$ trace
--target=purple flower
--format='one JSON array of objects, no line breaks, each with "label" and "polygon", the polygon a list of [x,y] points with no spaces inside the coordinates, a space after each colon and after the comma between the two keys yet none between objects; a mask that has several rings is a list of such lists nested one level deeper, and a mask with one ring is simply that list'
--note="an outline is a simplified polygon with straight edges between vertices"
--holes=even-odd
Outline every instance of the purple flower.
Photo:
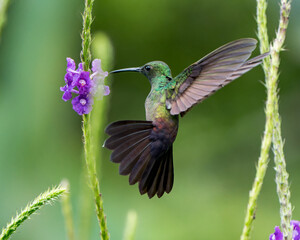
[{"label": "purple flower", "polygon": [[65,86],[60,88],[60,90],[64,92],[63,96],[62,97],[63,100],[66,101],[70,100],[72,97],[71,89],[67,86],[69,85],[65,85]]},{"label": "purple flower", "polygon": [[89,94],[93,85],[93,82],[92,84],[89,74],[90,76],[90,73],[85,71],[81,71],[77,79],[76,80],[76,84],[75,82],[77,89],[78,87],[79,93],[80,94]]},{"label": "purple flower", "polygon": [[[298,221],[293,220],[292,219],[291,224],[293,227],[293,235],[292,239],[295,240],[300,240],[300,222]],[[279,227],[277,226],[275,227],[275,231],[274,233],[270,235],[269,240],[283,240],[283,235]]]},{"label": "purple flower", "polygon": [[67,68],[66,70],[67,72],[64,77],[66,85],[65,86],[60,88],[60,90],[64,92],[62,99],[65,101],[67,101],[71,99],[72,97],[72,92],[76,93],[78,92],[74,89],[76,85],[75,85],[80,75],[80,73],[82,70],[82,66],[79,65],[77,70],[75,70],[76,68],[75,62],[73,59],[69,58],[67,58]]},{"label": "purple flower", "polygon": [[70,58],[67,58],[67,72],[70,70],[75,70],[76,69],[76,65],[74,60]]},{"label": "purple flower", "polygon": [[73,97],[72,103],[74,111],[76,111],[79,115],[86,114],[87,114],[92,110],[93,98],[86,95],[80,95],[74,98]]},{"label": "purple flower", "polygon": [[293,240],[300,240],[300,222],[298,221],[292,220],[291,223],[294,227],[293,228]]},{"label": "purple flower", "polygon": [[64,92],[62,98],[65,101],[72,99],[72,92],[79,95],[72,100],[73,109],[80,115],[84,114],[88,114],[92,109],[93,102],[93,98],[96,94],[101,96],[108,95],[110,91],[108,86],[104,86],[104,79],[108,74],[108,72],[104,72],[101,67],[101,59],[95,59],[92,63],[92,71],[93,73],[90,77],[90,72],[86,71],[83,71],[83,66],[80,62],[76,70],[76,65],[74,60],[70,58],[67,58],[67,67],[65,77],[64,76],[66,85],[59,89]]},{"label": "purple flower", "polygon": [[274,233],[270,235],[269,240],[283,240],[283,236],[282,232],[281,232],[279,227],[277,226],[275,227],[275,231]]},{"label": "purple flower", "polygon": [[65,75],[65,81],[66,85],[65,86],[60,88],[60,90],[64,92],[62,99],[65,101],[67,101],[71,99],[72,97],[72,93],[74,89],[75,85],[74,86],[73,80],[74,78],[72,73],[68,72]]},{"label": "purple flower", "polygon": [[107,96],[108,94],[109,96],[110,90],[108,86],[104,85],[104,80],[108,75],[108,71],[104,72],[101,67],[101,60],[99,59],[95,59],[92,63],[92,70],[93,74],[91,76],[94,82],[94,86],[92,90],[93,94],[96,95],[101,98],[103,96]]}]

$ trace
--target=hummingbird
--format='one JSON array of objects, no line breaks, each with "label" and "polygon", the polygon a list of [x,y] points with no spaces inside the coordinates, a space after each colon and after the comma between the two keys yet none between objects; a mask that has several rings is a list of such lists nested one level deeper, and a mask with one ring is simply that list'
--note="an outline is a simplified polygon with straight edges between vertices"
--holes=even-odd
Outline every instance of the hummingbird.
[{"label": "hummingbird", "polygon": [[141,195],[147,193],[148,197],[151,198],[156,195],[160,198],[165,192],[169,194],[172,189],[174,180],[173,151],[173,142],[175,141],[178,130],[179,116],[183,117],[192,107],[210,96],[215,92],[261,63],[262,61],[269,53],[265,53],[249,59],[252,52],[256,47],[257,40],[250,38],[243,38],[228,43],[220,47],[186,68],[180,74],[173,78],[169,66],[165,63],[161,61],[152,61],[140,67],[119,69],[109,73],[130,72],[138,72],[147,77],[151,85],[151,90],[147,97],[145,102],[146,120],[126,120],[113,122],[106,127],[105,131],[110,137],[105,141],[104,146],[108,149],[113,151],[110,157],[112,162],[120,164],[119,169],[119,175],[129,175],[129,184],[132,185],[138,182],[139,191]]}]

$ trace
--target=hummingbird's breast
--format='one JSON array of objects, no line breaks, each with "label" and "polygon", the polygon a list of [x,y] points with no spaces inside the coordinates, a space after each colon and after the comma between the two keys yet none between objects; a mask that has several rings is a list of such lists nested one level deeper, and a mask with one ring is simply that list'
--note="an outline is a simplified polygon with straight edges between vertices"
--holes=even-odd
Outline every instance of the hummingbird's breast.
[{"label": "hummingbird's breast", "polygon": [[178,124],[178,116],[171,115],[169,110],[166,107],[166,91],[152,89],[148,96],[147,97],[145,102],[146,118],[148,121],[152,121],[154,122],[158,121],[158,118],[160,122],[163,118],[163,120],[171,125],[177,126]]},{"label": "hummingbird's breast", "polygon": [[147,98],[145,103],[146,115],[146,119],[153,122],[154,126],[153,132],[151,136],[154,139],[159,139],[162,144],[159,146],[164,146],[165,149],[168,149],[176,139],[178,128],[178,115],[176,116],[171,115],[169,111],[166,107],[166,94],[164,90],[164,92],[152,90],[149,94]]}]

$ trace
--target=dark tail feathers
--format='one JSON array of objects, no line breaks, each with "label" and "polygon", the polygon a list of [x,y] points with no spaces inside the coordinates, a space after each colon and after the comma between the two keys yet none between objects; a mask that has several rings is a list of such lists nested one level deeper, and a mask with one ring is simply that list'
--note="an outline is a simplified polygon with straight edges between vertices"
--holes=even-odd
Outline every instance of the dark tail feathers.
[{"label": "dark tail feathers", "polygon": [[151,121],[118,121],[108,125],[105,131],[110,137],[104,142],[104,147],[114,151],[111,155],[111,162],[120,163],[119,172],[122,175],[126,175],[130,174],[129,178],[129,182],[131,185],[139,182],[139,190],[141,194],[147,193],[150,199],[156,194],[159,198],[165,193],[163,192],[169,193],[172,189],[174,178],[172,144],[168,144],[168,141],[161,141],[161,139],[157,139],[153,130],[154,126]]}]

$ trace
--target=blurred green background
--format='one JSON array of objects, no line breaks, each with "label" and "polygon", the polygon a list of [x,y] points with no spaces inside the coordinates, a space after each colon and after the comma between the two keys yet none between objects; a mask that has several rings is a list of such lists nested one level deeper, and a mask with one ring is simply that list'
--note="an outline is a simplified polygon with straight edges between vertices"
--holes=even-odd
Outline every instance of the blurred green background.
[{"label": "blurred green background", "polygon": [[[62,102],[59,87],[63,85],[67,57],[73,57],[78,63],[81,46],[80,34],[82,22],[83,1],[76,0],[28,1],[12,1],[7,14],[7,23],[2,33],[0,45],[0,127],[0,227],[4,226],[15,213],[41,192],[67,178],[71,184],[71,195],[75,218],[76,230],[86,221],[79,218],[81,212],[89,211],[80,206],[82,160],[81,119],[72,109],[70,103]],[[101,173],[101,188],[104,198],[104,206],[112,239],[122,239],[127,211],[133,209],[137,211],[138,217],[136,240],[165,239],[239,239],[243,224],[249,191],[253,181],[265,122],[264,113],[265,89],[262,83],[264,79],[261,67],[257,67],[192,110],[181,120],[179,133],[174,146],[175,181],[172,192],[160,199],[139,195],[137,186],[129,186],[127,177],[118,176],[118,166],[109,161],[109,151],[104,150],[104,156],[98,169]],[[115,68],[140,66],[149,61],[162,60],[169,64],[174,76],[190,64],[216,48],[232,40],[244,37],[256,37],[255,1],[183,0],[113,0],[115,1],[95,1],[93,32],[103,31],[110,37],[115,51],[114,58]],[[283,122],[283,135],[286,140],[285,151],[290,178],[294,219],[300,219],[300,146],[300,110],[300,44],[300,1],[293,1],[289,28],[287,32],[286,51],[282,53],[280,84],[280,110]],[[145,119],[144,101],[150,89],[148,81],[142,76],[132,73],[117,74],[112,83],[108,117],[109,122],[124,119]],[[12,239],[44,239],[67,239],[59,202],[44,208],[19,228]],[[280,223],[278,203],[272,157],[258,204],[253,239],[267,239],[274,227]],[[279,10],[278,1],[269,1],[268,14],[269,33],[273,39],[277,26]],[[91,239],[99,239],[96,216],[92,215]]]}]

